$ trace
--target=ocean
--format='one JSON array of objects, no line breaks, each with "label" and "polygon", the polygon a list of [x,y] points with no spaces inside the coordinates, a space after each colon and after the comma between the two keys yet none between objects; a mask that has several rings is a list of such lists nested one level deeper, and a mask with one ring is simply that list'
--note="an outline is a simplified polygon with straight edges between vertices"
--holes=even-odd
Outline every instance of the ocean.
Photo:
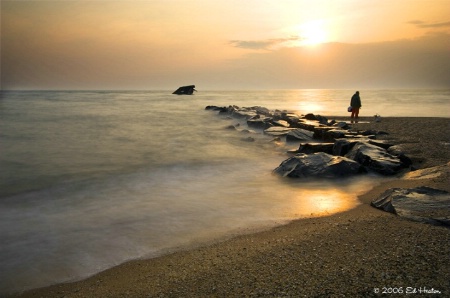
[{"label": "ocean", "polygon": [[[354,90],[277,90],[255,91],[200,91],[192,96],[177,96],[168,91],[2,91],[0,101],[0,254],[0,295],[83,278],[132,259],[156,257],[171,252],[286,223],[297,218],[328,215],[358,206],[357,196],[371,188],[380,178],[371,176],[335,181],[315,180],[301,182],[277,177],[270,173],[287,157],[286,151],[299,145],[273,142],[271,138],[258,132],[252,135],[256,142],[244,141],[248,135],[225,128],[238,123],[245,129],[245,122],[218,116],[216,112],[204,110],[207,105],[263,106],[272,109],[289,110],[299,114],[314,113],[329,117],[349,115],[346,110]],[[361,117],[379,114],[383,117],[449,117],[450,90],[360,90],[362,102]]]}]

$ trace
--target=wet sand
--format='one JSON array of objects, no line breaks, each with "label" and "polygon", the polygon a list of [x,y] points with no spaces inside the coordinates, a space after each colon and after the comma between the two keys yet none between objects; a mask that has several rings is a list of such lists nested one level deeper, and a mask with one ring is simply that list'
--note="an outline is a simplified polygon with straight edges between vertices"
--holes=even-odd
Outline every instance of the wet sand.
[{"label": "wet sand", "polygon": [[[321,296],[379,296],[382,292],[427,294],[439,291],[442,297],[450,296],[450,229],[412,221],[370,207],[370,201],[391,187],[405,187],[428,186],[450,191],[450,176],[447,172],[441,176],[428,179],[405,179],[399,177],[377,186],[360,197],[361,205],[349,211],[325,217],[296,220],[287,225],[248,235],[243,235],[221,242],[181,251],[153,259],[132,261],[118,266],[78,282],[56,285],[23,293],[20,297],[199,297],[288,296],[304,297]],[[354,124],[355,129],[371,129],[389,132],[384,138],[395,144],[399,144],[413,161],[415,167],[420,169],[447,164],[450,160],[450,118],[383,118],[380,123],[373,122],[371,118],[359,120],[371,122]]]}]

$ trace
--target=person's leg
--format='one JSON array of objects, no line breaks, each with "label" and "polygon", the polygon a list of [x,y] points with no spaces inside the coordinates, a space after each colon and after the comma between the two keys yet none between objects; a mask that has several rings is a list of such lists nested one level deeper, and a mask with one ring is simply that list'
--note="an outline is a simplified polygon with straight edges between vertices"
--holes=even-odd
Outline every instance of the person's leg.
[{"label": "person's leg", "polygon": [[351,123],[354,123],[355,111],[355,109],[352,109],[351,116]]},{"label": "person's leg", "polygon": [[[352,111],[352,120],[351,122],[354,123],[352,122],[358,123],[359,109],[355,109],[355,107]],[[355,121],[353,121],[354,120],[355,118]]]}]

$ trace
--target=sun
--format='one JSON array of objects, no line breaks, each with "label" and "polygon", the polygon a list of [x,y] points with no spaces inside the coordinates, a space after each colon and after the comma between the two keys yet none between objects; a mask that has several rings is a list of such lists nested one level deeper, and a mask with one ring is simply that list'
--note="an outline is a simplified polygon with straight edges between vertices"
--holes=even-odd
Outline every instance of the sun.
[{"label": "sun", "polygon": [[324,27],[324,22],[321,20],[315,20],[299,25],[299,34],[301,38],[301,44],[309,46],[314,46],[326,42],[328,38],[328,34]]}]

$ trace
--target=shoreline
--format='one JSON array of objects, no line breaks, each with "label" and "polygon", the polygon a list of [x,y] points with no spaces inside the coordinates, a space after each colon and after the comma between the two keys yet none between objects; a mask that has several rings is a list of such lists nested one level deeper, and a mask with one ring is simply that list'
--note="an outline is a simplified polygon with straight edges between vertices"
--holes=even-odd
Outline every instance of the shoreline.
[{"label": "shoreline", "polygon": [[[450,191],[448,174],[438,178],[409,180],[395,179],[377,186],[357,198],[362,203],[352,210],[324,217],[297,219],[285,225],[254,233],[236,236],[222,241],[171,253],[157,258],[131,261],[117,266],[80,281],[31,290],[18,295],[18,297],[79,297],[206,296],[331,296],[335,295],[376,296],[375,291],[392,288],[405,290],[433,289],[448,295],[450,291],[450,229],[412,221],[371,207],[370,202],[385,190],[394,187],[408,187],[427,186]],[[450,118],[390,118],[386,117],[379,123],[357,123],[353,129],[371,129],[384,130],[390,133],[386,138],[402,146],[418,168],[426,168],[445,164],[450,161],[449,145],[441,144],[449,141],[447,128],[450,128]],[[438,130],[443,124],[445,129]],[[430,143],[424,148],[423,143]]]}]

